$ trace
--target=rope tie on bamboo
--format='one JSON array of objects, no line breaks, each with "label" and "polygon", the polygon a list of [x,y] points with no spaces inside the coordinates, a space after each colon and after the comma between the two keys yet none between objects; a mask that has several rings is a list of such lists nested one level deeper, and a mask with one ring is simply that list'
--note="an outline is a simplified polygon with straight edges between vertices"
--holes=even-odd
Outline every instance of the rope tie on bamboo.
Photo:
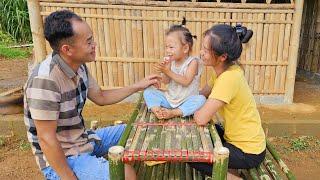
[{"label": "rope tie on bamboo", "polygon": [[203,162],[212,163],[214,160],[214,153],[207,151],[192,151],[175,149],[171,150],[163,150],[155,149],[153,150],[125,150],[124,153],[122,160],[125,162],[138,161],[158,161],[185,162]]}]

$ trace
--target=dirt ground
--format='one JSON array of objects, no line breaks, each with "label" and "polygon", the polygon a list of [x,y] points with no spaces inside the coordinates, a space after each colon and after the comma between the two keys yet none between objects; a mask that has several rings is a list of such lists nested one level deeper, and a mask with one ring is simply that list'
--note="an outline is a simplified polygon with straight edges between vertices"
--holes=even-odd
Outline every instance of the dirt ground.
[{"label": "dirt ground", "polygon": [[[23,114],[15,115],[0,115],[0,137],[4,135],[10,135],[12,131],[14,137],[0,138],[0,179],[43,179],[36,165],[28,143],[25,136],[26,132],[23,122]],[[269,122],[277,120],[292,121],[304,120],[308,121],[320,119],[320,85],[315,85],[305,79],[299,78],[296,83],[294,98],[294,104],[290,105],[259,106],[259,110],[263,121]],[[287,137],[272,137],[270,140],[294,174],[296,175],[297,179],[317,179],[320,174],[320,142],[319,137],[312,137],[310,141],[310,145],[307,149],[298,151],[290,149],[290,142],[298,136],[291,136]],[[120,120],[124,121],[130,116],[135,104],[125,103],[102,107],[91,104],[86,104],[83,114],[87,121],[98,120],[100,126],[111,124],[116,120]],[[15,87],[22,86],[26,79],[27,73],[28,60],[4,60],[0,58],[0,93]]]}]

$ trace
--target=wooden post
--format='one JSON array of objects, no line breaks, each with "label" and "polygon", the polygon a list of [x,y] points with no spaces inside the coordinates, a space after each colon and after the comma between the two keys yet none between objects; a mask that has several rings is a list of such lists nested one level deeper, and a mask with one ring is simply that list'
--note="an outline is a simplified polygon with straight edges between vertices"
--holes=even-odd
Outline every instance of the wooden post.
[{"label": "wooden post", "polygon": [[46,50],[44,34],[42,19],[40,13],[40,4],[38,0],[29,0],[27,1],[28,7],[29,15],[31,31],[32,32],[32,36],[34,47],[34,52],[35,62],[38,63],[45,59],[46,55]]},{"label": "wooden post", "polygon": [[124,152],[124,148],[121,146],[114,146],[110,148],[108,153],[109,161],[109,165],[110,179],[113,180],[123,180],[125,179],[124,166],[124,162],[123,164],[122,159]]},{"label": "wooden post", "polygon": [[214,155],[215,161],[213,165],[213,167],[212,176],[213,180],[226,180],[227,176],[228,164],[229,156],[229,152],[228,148],[224,147],[217,147],[219,148],[214,148]]},{"label": "wooden post", "polygon": [[299,42],[300,38],[301,18],[302,20],[303,6],[304,0],[298,0],[300,1],[295,1],[295,13],[293,18],[294,22],[292,32],[292,37],[290,45],[289,56],[289,63],[287,72],[286,91],[284,101],[284,103],[291,103],[293,102],[293,98],[295,79],[296,71],[298,54]]}]

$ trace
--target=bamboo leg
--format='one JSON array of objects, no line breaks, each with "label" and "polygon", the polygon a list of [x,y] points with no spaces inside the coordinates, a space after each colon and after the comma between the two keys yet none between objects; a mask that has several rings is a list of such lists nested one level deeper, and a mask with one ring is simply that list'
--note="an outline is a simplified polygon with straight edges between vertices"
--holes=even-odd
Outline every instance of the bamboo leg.
[{"label": "bamboo leg", "polygon": [[214,153],[215,161],[213,165],[212,178],[215,180],[225,180],[227,176],[228,165],[229,155],[229,151],[228,149],[224,147],[219,147],[221,148],[216,148],[214,149]]},{"label": "bamboo leg", "polygon": [[123,158],[124,148],[121,146],[114,146],[110,148],[108,153],[109,161],[109,165],[110,179],[113,180],[124,180],[125,178],[124,168],[124,164],[121,160],[122,156]]}]

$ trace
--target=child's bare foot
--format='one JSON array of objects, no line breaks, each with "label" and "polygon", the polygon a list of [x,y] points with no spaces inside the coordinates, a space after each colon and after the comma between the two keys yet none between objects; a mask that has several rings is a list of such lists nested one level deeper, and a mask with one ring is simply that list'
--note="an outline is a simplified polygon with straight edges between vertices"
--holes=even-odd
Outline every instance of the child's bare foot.
[{"label": "child's bare foot", "polygon": [[161,112],[163,120],[164,119],[169,119],[175,117],[182,116],[183,114],[181,110],[177,108],[175,109],[173,109],[161,108]]},{"label": "child's bare foot", "polygon": [[152,107],[151,110],[155,115],[158,119],[163,119],[162,114],[161,108],[159,107]]}]

